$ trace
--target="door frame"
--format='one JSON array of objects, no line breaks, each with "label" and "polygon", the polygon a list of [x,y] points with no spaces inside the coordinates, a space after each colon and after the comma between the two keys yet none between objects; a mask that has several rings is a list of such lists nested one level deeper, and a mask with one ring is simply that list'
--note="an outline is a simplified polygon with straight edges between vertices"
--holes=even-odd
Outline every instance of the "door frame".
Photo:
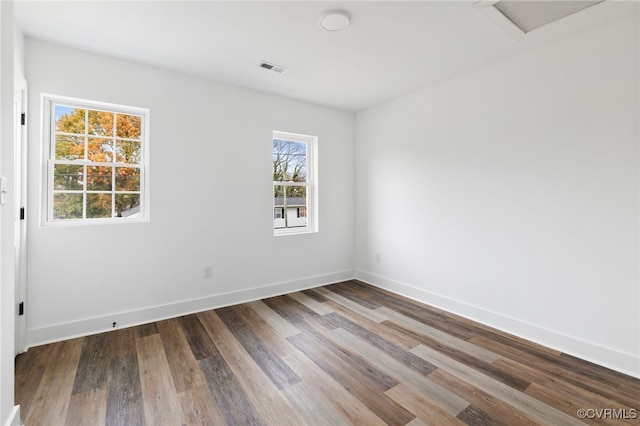
[{"label": "door frame", "polygon": [[27,153],[27,119],[28,87],[26,79],[21,76],[16,76],[14,83],[14,183],[15,205],[14,219],[15,275],[15,325],[14,356],[27,350],[27,316],[26,312],[27,302],[27,203]]}]

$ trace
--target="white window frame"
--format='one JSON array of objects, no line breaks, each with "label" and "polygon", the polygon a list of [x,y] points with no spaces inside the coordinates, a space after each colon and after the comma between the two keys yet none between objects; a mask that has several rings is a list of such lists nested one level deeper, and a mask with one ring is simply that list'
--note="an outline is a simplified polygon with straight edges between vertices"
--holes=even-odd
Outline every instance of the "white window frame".
[{"label": "white window frame", "polygon": [[[318,232],[318,183],[317,164],[318,138],[314,136],[293,133],[281,131],[273,131],[271,143],[273,147],[273,140],[280,139],[303,143],[307,146],[306,168],[307,172],[306,182],[277,181],[273,181],[273,187],[278,186],[306,186],[307,200],[306,199],[307,225],[303,227],[281,228],[273,228],[273,236],[295,235]],[[271,212],[276,206],[272,200]],[[284,215],[289,214],[284,208]]]},{"label": "white window frame", "polygon": [[[150,191],[149,164],[150,109],[82,99],[42,93],[41,98],[42,113],[41,111],[43,140],[42,163],[43,176],[42,183],[42,194],[41,225],[46,226],[67,226],[113,224],[150,222],[149,199]],[[54,164],[61,162],[55,159],[55,109],[55,105],[61,105],[92,110],[112,112],[118,114],[137,115],[142,117],[140,141],[141,145],[140,157],[142,161],[137,165],[114,162],[108,164],[108,166],[121,167],[134,167],[140,169],[140,212],[134,217],[87,218],[67,219],[54,219],[53,215],[54,181]],[[108,163],[98,163],[83,159],[81,160],[64,161],[61,163],[84,165],[88,166],[93,165],[101,166]],[[87,194],[86,183],[80,193]],[[83,216],[87,213],[83,207]],[[114,133],[113,138],[117,138]]]}]

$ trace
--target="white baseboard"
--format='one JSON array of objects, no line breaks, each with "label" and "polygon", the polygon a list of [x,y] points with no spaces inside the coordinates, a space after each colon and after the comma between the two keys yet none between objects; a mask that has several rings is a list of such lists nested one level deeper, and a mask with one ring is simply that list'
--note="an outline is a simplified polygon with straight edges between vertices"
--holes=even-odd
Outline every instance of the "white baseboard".
[{"label": "white baseboard", "polygon": [[9,416],[6,421],[5,424],[7,426],[20,426],[24,423],[21,422],[20,413],[20,405],[15,405],[9,414]]},{"label": "white baseboard", "polygon": [[633,377],[640,378],[640,356],[622,352],[552,330],[476,306],[472,305],[374,274],[356,269],[355,274],[357,279],[369,284],[444,310],[525,339]]},{"label": "white baseboard", "polygon": [[246,289],[163,305],[143,308],[135,311],[122,312],[37,328],[29,329],[27,333],[30,347],[98,333],[113,330],[111,325],[114,320],[117,324],[117,329],[143,324],[222,307],[271,297],[353,279],[354,275],[353,269],[334,273],[310,277],[302,279]]}]

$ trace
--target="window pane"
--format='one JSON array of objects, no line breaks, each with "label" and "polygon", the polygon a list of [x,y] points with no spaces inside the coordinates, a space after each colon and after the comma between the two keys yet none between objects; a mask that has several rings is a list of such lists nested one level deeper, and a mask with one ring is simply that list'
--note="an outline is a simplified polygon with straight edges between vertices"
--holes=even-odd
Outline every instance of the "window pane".
[{"label": "window pane", "polygon": [[141,133],[141,117],[134,115],[129,115],[117,114],[117,137],[121,138],[136,139],[140,139]]},{"label": "window pane", "polygon": [[114,117],[114,113],[110,112],[99,111],[93,110],[88,110],[88,134],[95,136],[113,136]]},{"label": "window pane", "polygon": [[140,191],[140,168],[124,167],[116,167],[116,191]]},{"label": "window pane", "polygon": [[285,228],[284,207],[284,201],[285,190],[284,186],[278,185],[274,185],[274,228],[277,229]]},{"label": "window pane", "polygon": [[111,217],[112,205],[112,194],[104,194],[87,194],[86,218],[107,218]]},{"label": "window pane", "polygon": [[272,155],[273,163],[273,181],[283,181],[306,182],[307,168],[306,169],[307,148],[307,144],[300,142],[282,140],[274,138]]},{"label": "window pane", "polygon": [[285,187],[281,185],[275,185],[274,188],[274,196],[276,199],[276,204],[274,205],[278,205],[278,203],[277,199],[279,198],[281,199],[279,202],[281,206],[282,204],[282,197],[284,197]]},{"label": "window pane", "polygon": [[112,188],[112,167],[87,166],[87,190],[92,191],[110,191]]},{"label": "window pane", "polygon": [[121,141],[119,140],[115,143],[117,144],[116,153],[116,162],[132,164],[139,164],[141,161],[141,146],[140,142],[126,141]]},{"label": "window pane", "polygon": [[81,165],[54,164],[54,190],[83,190],[83,166]]},{"label": "window pane", "polygon": [[307,187],[294,187],[290,186],[286,188],[286,202],[288,206],[296,206],[294,207],[306,206],[306,195]]},{"label": "window pane", "polygon": [[307,200],[307,188],[305,187],[274,185],[274,229],[302,227],[307,226],[307,216],[306,212]]},{"label": "window pane", "polygon": [[82,219],[83,199],[83,195],[76,193],[57,193],[54,195],[53,216],[54,219]]},{"label": "window pane", "polygon": [[79,134],[85,134],[85,109],[72,107],[61,105],[55,105],[56,132],[63,132]]},{"label": "window pane", "polygon": [[136,217],[140,215],[140,194],[115,194],[115,201],[116,217]]},{"label": "window pane", "polygon": [[95,162],[113,162],[113,140],[109,139],[100,138],[96,138],[90,137],[88,140],[88,160]]},{"label": "window pane", "polygon": [[55,159],[73,160],[84,159],[84,137],[58,135],[56,136]]}]

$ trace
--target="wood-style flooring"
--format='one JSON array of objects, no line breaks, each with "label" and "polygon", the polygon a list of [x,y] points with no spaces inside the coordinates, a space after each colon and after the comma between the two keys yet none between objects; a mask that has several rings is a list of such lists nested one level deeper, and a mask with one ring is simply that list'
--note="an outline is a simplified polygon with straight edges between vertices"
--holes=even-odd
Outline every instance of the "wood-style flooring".
[{"label": "wood-style flooring", "polygon": [[324,287],[33,348],[16,358],[16,397],[25,425],[427,425],[640,424],[640,381],[354,280]]}]

